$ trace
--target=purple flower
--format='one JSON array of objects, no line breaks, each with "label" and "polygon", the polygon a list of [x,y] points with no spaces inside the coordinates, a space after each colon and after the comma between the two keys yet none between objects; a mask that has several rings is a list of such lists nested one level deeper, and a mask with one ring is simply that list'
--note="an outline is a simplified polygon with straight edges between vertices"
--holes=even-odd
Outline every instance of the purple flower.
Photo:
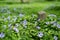
[{"label": "purple flower", "polygon": [[43,35],[43,32],[39,32],[37,36],[39,37],[43,37],[44,33]]},{"label": "purple flower", "polygon": [[27,20],[24,20],[23,22],[23,26],[26,26],[27,24]]},{"label": "purple flower", "polygon": [[19,16],[22,17],[25,15],[21,13],[20,12]]},{"label": "purple flower", "polygon": [[57,24],[57,28],[60,28],[60,24]]},{"label": "purple flower", "polygon": [[57,22],[55,22],[54,21],[53,26],[57,26]]},{"label": "purple flower", "polygon": [[18,33],[20,31],[15,27],[12,29],[17,32],[15,33]]},{"label": "purple flower", "polygon": [[0,38],[4,38],[5,36],[5,35],[2,31],[0,34]]},{"label": "purple flower", "polygon": [[8,16],[7,19],[10,20],[10,16]]},{"label": "purple flower", "polygon": [[54,40],[58,40],[58,37],[56,36],[54,36]]}]

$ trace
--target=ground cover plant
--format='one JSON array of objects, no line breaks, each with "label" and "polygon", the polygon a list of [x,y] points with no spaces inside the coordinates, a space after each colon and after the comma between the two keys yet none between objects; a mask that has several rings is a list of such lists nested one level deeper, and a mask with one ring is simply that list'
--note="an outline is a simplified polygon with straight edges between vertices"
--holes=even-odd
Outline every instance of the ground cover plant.
[{"label": "ground cover plant", "polygon": [[[59,5],[55,5],[58,4],[57,2],[56,4],[54,3],[55,4],[50,3],[46,2],[47,3],[40,3],[42,5],[39,5],[39,3],[28,4],[17,4],[19,5],[15,4],[4,6],[7,4],[5,4],[2,5],[1,3],[0,8],[0,40],[60,40],[60,13],[59,15],[60,11],[60,6]],[[47,15],[46,19],[42,20],[38,19],[37,20],[38,16],[37,12],[40,11],[42,11],[40,10],[46,11]],[[47,8],[48,3],[49,5]],[[53,9],[52,7],[53,5]]]}]

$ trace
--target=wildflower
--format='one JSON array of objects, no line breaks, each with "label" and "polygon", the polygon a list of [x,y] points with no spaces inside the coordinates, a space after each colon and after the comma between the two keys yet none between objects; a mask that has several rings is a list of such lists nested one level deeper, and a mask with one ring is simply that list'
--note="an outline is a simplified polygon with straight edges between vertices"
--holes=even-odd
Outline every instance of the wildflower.
[{"label": "wildflower", "polygon": [[19,16],[22,17],[25,15],[21,13],[20,12]]},{"label": "wildflower", "polygon": [[15,27],[12,29],[17,32],[15,33],[18,33],[20,31]]},{"label": "wildflower", "polygon": [[43,37],[43,32],[39,32],[37,36],[39,37]]},{"label": "wildflower", "polygon": [[53,26],[57,26],[57,22],[55,22],[54,21]]},{"label": "wildflower", "polygon": [[27,20],[24,20],[23,22],[23,26],[27,25]]},{"label": "wildflower", "polygon": [[56,17],[57,16],[53,14],[51,14],[49,15],[48,16]]},{"label": "wildflower", "polygon": [[56,23],[56,21],[51,21],[50,24],[52,24]]},{"label": "wildflower", "polygon": [[57,24],[57,28],[60,28],[60,24]]},{"label": "wildflower", "polygon": [[4,38],[5,36],[5,35],[2,31],[0,34],[0,38]]},{"label": "wildflower", "polygon": [[10,16],[8,16],[7,19],[10,20]]},{"label": "wildflower", "polygon": [[37,21],[40,21],[39,17]]},{"label": "wildflower", "polygon": [[56,36],[54,36],[54,40],[58,40],[58,37]]},{"label": "wildflower", "polygon": [[36,26],[37,29],[40,29],[40,26]]},{"label": "wildflower", "polygon": [[45,22],[47,25],[51,23],[49,22]]}]

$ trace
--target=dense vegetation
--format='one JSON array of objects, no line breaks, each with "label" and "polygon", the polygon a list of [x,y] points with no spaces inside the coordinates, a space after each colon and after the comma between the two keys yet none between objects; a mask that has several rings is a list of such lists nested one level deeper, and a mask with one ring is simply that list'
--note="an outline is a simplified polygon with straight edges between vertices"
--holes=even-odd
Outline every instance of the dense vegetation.
[{"label": "dense vegetation", "polygon": [[[3,1],[0,5],[0,40],[60,40],[60,4],[59,6],[60,2],[40,2],[42,3],[38,2],[39,3],[35,2],[33,3],[29,3],[27,4],[28,3],[23,4],[25,3],[21,4],[22,3],[15,4],[17,3],[13,4],[15,3],[11,4],[6,4],[8,3],[3,4]],[[42,20],[36,18],[38,18],[38,12],[40,11],[45,11],[47,15],[46,19]]]}]

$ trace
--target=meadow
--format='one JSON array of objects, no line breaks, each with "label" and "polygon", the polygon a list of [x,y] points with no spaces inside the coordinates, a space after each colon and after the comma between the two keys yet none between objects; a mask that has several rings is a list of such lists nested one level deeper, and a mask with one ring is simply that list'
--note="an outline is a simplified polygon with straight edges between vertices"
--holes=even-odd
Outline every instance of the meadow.
[{"label": "meadow", "polygon": [[[60,2],[39,2],[25,3],[13,3],[1,2],[0,5],[0,40],[60,40],[60,4],[59,6]],[[38,18],[38,12],[40,12],[41,11],[45,11],[47,15],[46,19],[42,20],[38,19],[40,20],[36,19]]]}]

